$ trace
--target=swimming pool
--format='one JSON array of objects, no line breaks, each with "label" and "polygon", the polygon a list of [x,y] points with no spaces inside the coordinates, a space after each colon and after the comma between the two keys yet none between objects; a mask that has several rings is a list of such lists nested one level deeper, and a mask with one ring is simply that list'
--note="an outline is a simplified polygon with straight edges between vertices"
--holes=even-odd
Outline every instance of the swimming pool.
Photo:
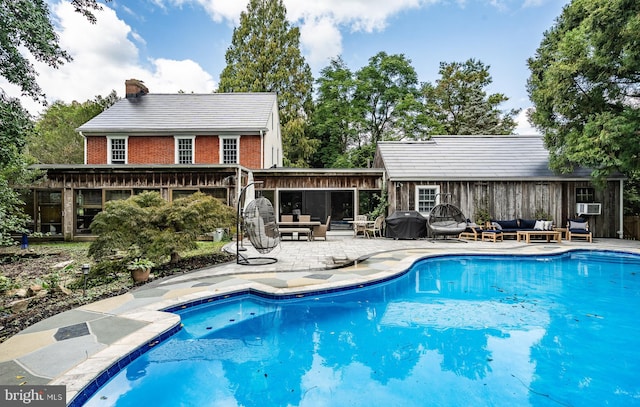
[{"label": "swimming pool", "polygon": [[534,406],[561,405],[640,405],[640,382],[637,378],[640,361],[640,257],[614,252],[580,251],[551,256],[442,256],[419,261],[405,275],[381,284],[329,294],[279,300],[243,295],[179,311],[185,328],[134,361],[101,388],[85,405],[94,406],[127,406],[148,403],[160,406],[347,406],[374,405],[420,406],[427,405],[530,405]]}]

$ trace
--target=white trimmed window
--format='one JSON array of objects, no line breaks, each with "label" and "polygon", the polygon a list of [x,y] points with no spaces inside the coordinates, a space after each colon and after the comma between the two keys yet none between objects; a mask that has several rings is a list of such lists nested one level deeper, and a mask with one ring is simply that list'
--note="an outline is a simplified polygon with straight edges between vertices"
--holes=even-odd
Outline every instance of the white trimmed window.
[{"label": "white trimmed window", "polygon": [[178,164],[193,164],[195,161],[195,136],[189,136],[185,137],[181,136],[182,137],[175,137],[175,162]]},{"label": "white trimmed window", "polygon": [[127,145],[128,137],[118,136],[107,136],[107,158],[108,164],[127,164]]},{"label": "white trimmed window", "polygon": [[432,186],[426,185],[428,186],[416,186],[416,195],[415,199],[416,205],[416,210],[424,216],[429,214],[432,208],[438,204],[439,199],[440,187],[436,185]]},{"label": "white trimmed window", "polygon": [[227,137],[220,137],[220,158],[222,164],[239,164],[239,136],[229,136]]}]

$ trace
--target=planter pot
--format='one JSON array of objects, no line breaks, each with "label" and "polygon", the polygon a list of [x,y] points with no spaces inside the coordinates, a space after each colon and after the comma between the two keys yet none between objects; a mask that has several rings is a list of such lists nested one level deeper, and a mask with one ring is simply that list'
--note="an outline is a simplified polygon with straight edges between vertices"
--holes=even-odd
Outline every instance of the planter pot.
[{"label": "planter pot", "polygon": [[149,278],[150,273],[150,269],[134,269],[136,270],[131,270],[131,275],[134,282],[146,282]]}]

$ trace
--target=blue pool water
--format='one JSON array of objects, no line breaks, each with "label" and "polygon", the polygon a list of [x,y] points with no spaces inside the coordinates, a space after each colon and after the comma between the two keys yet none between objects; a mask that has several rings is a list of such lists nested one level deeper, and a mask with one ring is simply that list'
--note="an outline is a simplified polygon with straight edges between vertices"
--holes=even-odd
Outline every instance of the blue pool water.
[{"label": "blue pool water", "polygon": [[446,256],[422,260],[403,276],[385,283],[335,294],[275,301],[247,295],[182,310],[183,330],[137,359],[99,390],[86,404],[90,406],[400,406],[640,406],[640,257],[614,252],[575,252],[550,257],[482,256]]}]

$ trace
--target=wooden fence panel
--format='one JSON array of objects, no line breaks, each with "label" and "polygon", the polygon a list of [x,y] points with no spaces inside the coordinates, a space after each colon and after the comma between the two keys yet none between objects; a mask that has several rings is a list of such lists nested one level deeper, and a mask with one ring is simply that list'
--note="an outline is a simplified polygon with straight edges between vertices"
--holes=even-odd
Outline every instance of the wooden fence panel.
[{"label": "wooden fence panel", "polygon": [[624,216],[623,224],[624,228],[624,239],[639,240],[640,238],[640,216]]}]

